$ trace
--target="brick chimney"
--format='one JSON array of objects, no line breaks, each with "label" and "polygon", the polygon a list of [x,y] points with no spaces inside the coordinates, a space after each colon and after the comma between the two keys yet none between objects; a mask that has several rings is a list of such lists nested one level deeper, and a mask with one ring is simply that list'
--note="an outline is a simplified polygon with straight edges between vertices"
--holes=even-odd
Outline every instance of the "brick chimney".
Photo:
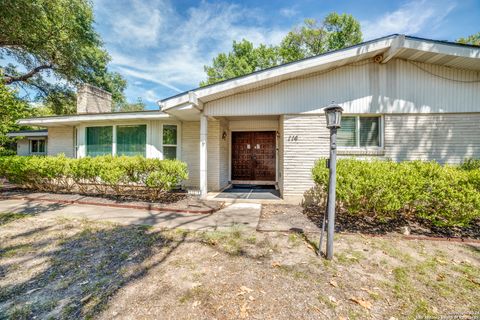
[{"label": "brick chimney", "polygon": [[77,92],[77,114],[88,114],[97,113],[112,112],[112,97],[111,93],[97,87],[87,84],[83,84],[78,87]]}]

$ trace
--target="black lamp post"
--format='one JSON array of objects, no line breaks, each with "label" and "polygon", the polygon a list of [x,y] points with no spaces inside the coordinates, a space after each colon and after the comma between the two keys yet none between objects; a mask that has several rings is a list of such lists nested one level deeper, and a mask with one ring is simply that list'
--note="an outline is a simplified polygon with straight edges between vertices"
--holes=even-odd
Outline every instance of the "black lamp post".
[{"label": "black lamp post", "polygon": [[330,261],[333,257],[333,240],[334,234],[335,214],[336,192],[336,143],[337,129],[340,128],[341,121],[341,117],[343,110],[339,105],[333,104],[324,109],[326,117],[327,128],[330,128],[330,157],[328,162],[329,172],[329,185],[328,190],[327,213],[328,220],[327,231],[327,245],[326,258]]}]

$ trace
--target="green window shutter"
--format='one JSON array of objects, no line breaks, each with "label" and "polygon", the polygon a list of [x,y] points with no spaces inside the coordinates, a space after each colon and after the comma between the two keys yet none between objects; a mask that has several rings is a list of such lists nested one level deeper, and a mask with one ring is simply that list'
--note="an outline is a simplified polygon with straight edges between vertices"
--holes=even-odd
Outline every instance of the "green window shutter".
[{"label": "green window shutter", "polygon": [[117,126],[117,155],[122,156],[122,155],[129,156],[135,156],[137,155],[146,156],[146,125],[124,125],[120,126]]},{"label": "green window shutter", "polygon": [[378,117],[360,117],[360,146],[363,147],[380,146],[379,132],[380,118]]},{"label": "green window shutter", "polygon": [[341,127],[337,131],[337,142],[338,146],[351,147],[356,147],[356,117],[344,116],[341,120]]},{"label": "green window shutter", "polygon": [[177,155],[177,126],[175,125],[163,125],[163,143],[163,159],[176,159]]},{"label": "green window shutter", "polygon": [[113,132],[113,126],[105,126],[103,127],[87,127],[86,130],[87,141],[86,142],[87,156],[91,156],[110,155],[112,154]]}]

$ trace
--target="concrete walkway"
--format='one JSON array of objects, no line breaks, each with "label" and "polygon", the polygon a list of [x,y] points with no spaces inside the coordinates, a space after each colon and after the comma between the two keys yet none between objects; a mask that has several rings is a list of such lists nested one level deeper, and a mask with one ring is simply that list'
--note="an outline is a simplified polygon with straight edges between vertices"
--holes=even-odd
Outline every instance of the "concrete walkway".
[{"label": "concrete walkway", "polygon": [[129,225],[127,224],[150,225],[161,228],[181,228],[189,230],[214,230],[230,228],[235,225],[239,225],[246,229],[255,230],[258,223],[261,211],[261,205],[250,203],[236,203],[228,205],[224,208],[212,214],[191,214],[171,212],[163,212],[135,209],[116,208],[110,207],[88,205],[68,204],[26,200],[0,200],[0,212],[10,212],[31,214],[35,214],[42,219],[55,219],[59,218],[76,219],[86,219],[96,221],[105,221]]}]

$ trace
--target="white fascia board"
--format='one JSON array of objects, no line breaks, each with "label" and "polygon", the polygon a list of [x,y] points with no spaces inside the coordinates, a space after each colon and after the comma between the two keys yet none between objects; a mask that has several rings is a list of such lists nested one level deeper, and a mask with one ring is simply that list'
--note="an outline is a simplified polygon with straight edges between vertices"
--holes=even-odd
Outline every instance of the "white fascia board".
[{"label": "white fascia board", "polygon": [[196,99],[200,99],[203,97],[219,93],[236,88],[249,85],[266,80],[283,76],[295,76],[295,74],[307,69],[338,62],[342,60],[370,53],[375,51],[384,50],[390,47],[392,43],[398,36],[387,38],[377,41],[335,52],[328,53],[317,57],[304,60],[269,69],[246,76],[203,88],[188,92],[179,96],[173,97],[162,102],[162,111],[190,102],[191,92],[195,93]]},{"label": "white fascia board", "polygon": [[31,133],[25,132],[24,133],[18,132],[14,132],[12,133],[7,133],[6,136],[9,137],[44,137],[48,136],[48,133],[46,132],[29,132]]},{"label": "white fascia board", "polygon": [[466,46],[451,45],[443,43],[428,41],[417,39],[406,38],[403,44],[403,48],[408,49],[412,49],[421,51],[461,57],[474,58],[480,58],[480,49]]},{"label": "white fascia board", "polygon": [[21,125],[34,125],[41,126],[69,124],[73,124],[82,122],[101,121],[108,121],[131,120],[158,120],[171,118],[171,116],[167,114],[159,112],[151,113],[144,113],[141,112],[137,113],[131,113],[125,114],[121,113],[115,114],[89,114],[69,116],[35,118],[21,119],[17,123]]}]

